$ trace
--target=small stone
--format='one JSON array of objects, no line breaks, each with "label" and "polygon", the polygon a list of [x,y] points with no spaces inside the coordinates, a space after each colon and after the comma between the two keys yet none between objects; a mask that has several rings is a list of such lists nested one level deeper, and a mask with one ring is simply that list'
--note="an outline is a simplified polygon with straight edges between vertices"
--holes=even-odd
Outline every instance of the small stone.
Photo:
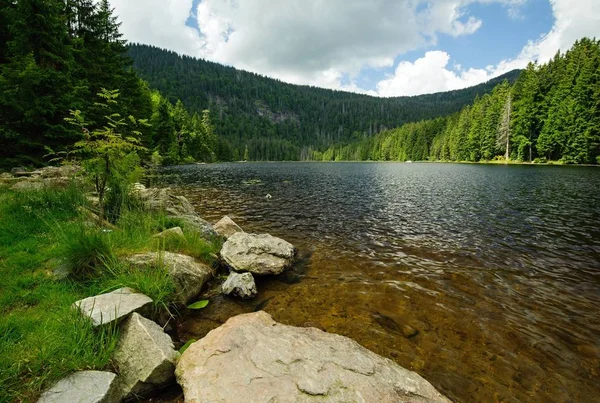
[{"label": "small stone", "polygon": [[121,394],[125,399],[146,394],[151,391],[167,385],[174,380],[175,362],[179,355],[175,349],[171,339],[158,324],[134,312],[123,327],[122,334],[114,354],[114,360],[119,369],[120,376]]},{"label": "small stone", "polygon": [[27,172],[27,169],[23,167],[13,167],[10,172],[13,175],[22,174]]},{"label": "small stone", "polygon": [[221,236],[228,238],[234,234],[238,232],[244,232],[241,227],[239,227],[229,216],[225,216],[214,225],[214,230]]},{"label": "small stone", "polygon": [[120,401],[117,378],[115,374],[109,372],[95,371],[80,371],[72,374],[64,378],[43,393],[37,403],[115,403]]},{"label": "small stone", "polygon": [[243,273],[231,272],[227,279],[222,285],[222,292],[227,295],[234,295],[244,299],[254,298],[258,293],[254,279],[251,273],[247,272]]},{"label": "small stone", "polygon": [[114,321],[120,322],[134,312],[144,312],[152,305],[152,299],[143,294],[134,292],[132,289],[125,287],[116,290],[112,292],[86,298],[74,303],[73,307],[79,309],[81,313],[88,317],[92,320],[94,326],[98,326],[108,324]]},{"label": "small stone", "polygon": [[153,235],[153,238],[161,238],[161,239],[173,237],[175,238],[178,237],[184,238],[185,237],[183,232],[181,228],[179,227],[175,227],[165,230],[158,234]]},{"label": "small stone", "polygon": [[407,338],[412,338],[418,335],[419,333],[419,331],[409,325],[406,324],[402,326],[402,331],[403,335]]}]

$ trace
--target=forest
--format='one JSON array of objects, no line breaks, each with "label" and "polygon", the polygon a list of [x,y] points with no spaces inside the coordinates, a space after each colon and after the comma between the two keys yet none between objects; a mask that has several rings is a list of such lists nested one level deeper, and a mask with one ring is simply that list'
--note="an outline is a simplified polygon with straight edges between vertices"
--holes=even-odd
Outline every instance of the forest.
[{"label": "forest", "polygon": [[[596,39],[582,38],[570,49],[542,65],[533,62],[524,71],[514,71],[483,84],[462,90],[409,97],[384,98],[291,84],[147,45],[127,44],[120,32],[120,24],[107,0],[25,0],[0,2],[0,164],[5,168],[18,165],[40,166],[69,156],[74,144],[81,140],[87,131],[99,130],[109,124],[101,95],[114,92],[112,112],[136,125],[124,127],[124,135],[139,137],[138,153],[146,163],[158,164],[250,160],[396,160],[486,161],[499,160],[576,163],[597,163],[600,152],[600,46]],[[86,125],[68,124],[74,111]]]},{"label": "forest", "polygon": [[324,152],[314,152],[312,158],[317,160],[436,161],[466,161],[473,162],[497,160],[504,161],[540,162],[555,161],[568,164],[600,164],[600,40],[584,38],[575,43],[572,48],[564,53],[557,53],[554,58],[545,64],[530,63],[512,86],[506,81],[496,86],[491,93],[479,97],[470,105],[465,106],[460,112],[446,117],[406,124],[395,129],[382,131],[374,136],[365,136],[360,140],[345,146],[331,147]]},{"label": "forest", "polygon": [[17,165],[43,165],[58,158],[67,158],[75,143],[83,138],[82,128],[67,122],[73,111],[79,111],[90,131],[104,127],[108,124],[101,97],[103,90],[114,91],[116,107],[113,111],[129,122],[129,117],[145,124],[127,130],[124,135],[139,133],[140,153],[147,160],[172,164],[195,161],[216,161],[216,139],[208,111],[200,110],[190,114],[180,101],[170,102],[137,75],[127,54],[127,45],[119,31],[120,24],[115,16],[108,0],[22,0],[0,2],[0,165],[5,168]]},{"label": "forest", "polygon": [[483,96],[504,80],[514,82],[520,74],[517,70],[484,84],[461,90],[410,97],[381,98],[358,94],[290,84],[252,73],[150,46],[133,44],[128,51],[139,75],[173,102],[180,99],[190,111],[210,110],[219,140],[219,160],[311,160],[314,151],[322,151],[332,146],[346,145],[365,136],[372,136],[384,130],[398,127],[405,123],[443,116],[460,111],[462,107],[473,102],[476,96]]}]

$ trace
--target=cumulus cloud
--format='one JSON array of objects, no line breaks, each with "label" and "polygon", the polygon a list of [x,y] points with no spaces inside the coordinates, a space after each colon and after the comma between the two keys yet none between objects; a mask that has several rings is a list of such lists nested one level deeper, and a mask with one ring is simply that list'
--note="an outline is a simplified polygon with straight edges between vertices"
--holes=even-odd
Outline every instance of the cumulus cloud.
[{"label": "cumulus cloud", "polygon": [[[193,0],[111,0],[123,24],[121,29],[128,41],[152,44],[186,54],[204,58],[280,79],[287,82],[363,92],[355,83],[356,76],[365,68],[392,67],[396,58],[406,52],[437,44],[438,35],[461,36],[475,33],[486,22],[466,13],[466,7],[474,2],[504,4],[510,14],[517,15],[519,6],[527,0],[309,0],[202,0],[194,11]],[[539,40],[530,42],[517,57],[486,69],[457,69],[448,67],[451,55],[441,51],[429,52],[413,63],[401,62],[391,77],[384,78],[377,86],[378,95],[389,96],[440,91],[473,85],[516,67],[523,67],[528,61],[536,58],[541,61],[554,54],[559,47],[566,50],[578,37],[596,34],[599,14],[591,5],[598,0],[551,0],[556,22],[551,32]],[[186,26],[186,22],[191,16],[197,20],[200,30]]]},{"label": "cumulus cloud", "polygon": [[592,37],[600,34],[600,14],[595,0],[550,0],[555,20],[553,27],[550,32],[538,39],[528,42],[519,55],[512,59],[502,60],[495,66],[489,66],[484,69],[474,69],[462,70],[461,66],[456,66],[452,69],[447,68],[451,57],[446,53],[441,51],[427,52],[424,57],[420,58],[413,63],[400,61],[393,75],[382,80],[377,85],[377,93],[381,96],[390,96],[413,95],[459,89],[478,84],[518,68],[524,68],[530,61],[546,62],[554,56],[558,50],[565,51],[571,47],[575,41],[585,36]]}]

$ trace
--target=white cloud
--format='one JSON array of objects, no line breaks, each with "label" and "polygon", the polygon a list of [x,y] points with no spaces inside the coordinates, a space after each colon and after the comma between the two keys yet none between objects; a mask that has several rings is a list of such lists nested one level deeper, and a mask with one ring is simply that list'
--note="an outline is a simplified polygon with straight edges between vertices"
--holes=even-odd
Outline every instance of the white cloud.
[{"label": "white cloud", "polygon": [[523,68],[531,61],[546,62],[554,56],[558,50],[566,51],[580,38],[600,35],[600,11],[596,0],[551,0],[555,22],[551,31],[537,40],[531,41],[526,45],[517,57],[501,61],[495,66],[489,66],[484,69],[474,69],[462,70],[462,66],[458,65],[452,70],[447,67],[451,56],[442,51],[427,52],[424,57],[417,60],[413,63],[407,62],[400,62],[392,76],[380,81],[377,85],[377,93],[381,96],[390,96],[413,95],[458,89],[478,84],[518,68]]},{"label": "white cloud", "polygon": [[[201,0],[197,10],[192,10],[193,0],[111,0],[123,24],[121,29],[128,41],[146,43],[194,56],[201,57],[273,77],[288,82],[363,92],[354,81],[363,68],[392,67],[396,57],[407,52],[436,44],[439,35],[461,36],[475,33],[486,22],[466,14],[465,7],[474,2],[504,4],[509,15],[518,16],[519,6],[528,0],[287,0]],[[550,33],[536,41],[530,42],[517,57],[487,69],[448,69],[450,56],[443,52],[429,52],[413,63],[402,62],[395,69],[395,74],[377,84],[378,94],[385,96],[441,91],[473,85],[517,67],[522,67],[531,59],[548,60],[559,48],[567,49],[575,39],[585,35],[592,36],[598,33],[599,13],[592,6],[597,0],[551,0],[556,23]],[[201,32],[185,25],[192,12],[198,21]]]}]

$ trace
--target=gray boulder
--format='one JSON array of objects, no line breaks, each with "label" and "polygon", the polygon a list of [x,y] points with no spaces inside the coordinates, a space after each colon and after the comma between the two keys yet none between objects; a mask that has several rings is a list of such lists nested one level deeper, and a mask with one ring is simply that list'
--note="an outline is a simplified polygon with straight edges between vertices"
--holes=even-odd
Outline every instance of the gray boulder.
[{"label": "gray boulder", "polygon": [[121,395],[127,398],[144,395],[158,388],[165,386],[174,381],[175,362],[179,355],[175,349],[171,339],[158,324],[134,312],[123,326],[121,336],[113,357],[120,374],[120,385]]},{"label": "gray boulder", "polygon": [[135,267],[143,269],[151,269],[160,264],[164,265],[174,283],[176,291],[177,298],[181,303],[185,304],[199,294],[204,284],[213,277],[213,272],[211,268],[204,264],[198,262],[192,257],[185,255],[168,252],[161,253],[153,252],[138,254],[126,257],[126,261]]},{"label": "gray boulder", "polygon": [[191,402],[237,402],[242,395],[245,401],[262,402],[377,402],[450,402],[422,377],[364,348],[351,339],[312,328],[301,328],[279,324],[263,311],[233,317],[224,324],[190,346],[184,353],[177,364],[176,377],[184,392],[185,400]]},{"label": "gray boulder", "polygon": [[224,244],[221,251],[221,257],[233,270],[243,272],[247,271],[256,275],[275,274],[279,274],[292,265],[295,253],[293,245],[282,239],[266,234],[257,235],[239,232],[232,235]]},{"label": "gray boulder", "polygon": [[213,226],[217,234],[226,238],[228,238],[234,234],[238,232],[244,232],[241,227],[239,227],[229,216],[225,216]]},{"label": "gray boulder", "polygon": [[53,167],[51,166],[40,169],[40,174],[42,178],[71,178],[79,174],[82,170],[81,166],[73,165],[61,165],[63,166]]},{"label": "gray boulder", "polygon": [[153,301],[147,296],[143,294],[134,292],[132,289],[125,287],[116,290],[112,292],[86,298],[73,303],[73,307],[78,309],[84,315],[88,317],[92,320],[94,326],[98,326],[108,324],[114,321],[120,322],[134,312],[147,312],[151,306]]},{"label": "gray boulder", "polygon": [[33,179],[25,179],[27,180],[22,180],[14,184],[11,188],[12,190],[17,191],[37,191],[41,190],[45,188],[45,183],[41,181]]},{"label": "gray boulder", "polygon": [[43,393],[37,403],[115,403],[121,401],[120,397],[117,379],[116,375],[110,372],[94,371],[82,371],[74,373],[59,381],[54,385]]},{"label": "gray boulder", "polygon": [[153,235],[153,238],[157,238],[161,239],[168,238],[176,238],[178,237],[183,238],[185,237],[183,232],[181,228],[179,227],[174,227],[163,231],[160,233]]},{"label": "gray boulder", "polygon": [[202,237],[206,239],[210,239],[218,236],[211,224],[207,221],[201,218],[198,215],[195,214],[191,215],[185,215],[171,216],[174,218],[178,219],[182,221],[186,229],[198,233]]},{"label": "gray boulder", "polygon": [[154,211],[164,211],[169,216],[191,215],[195,215],[196,213],[190,202],[183,196],[177,196],[171,193],[170,188],[143,188],[139,187],[136,191],[147,210]]},{"label": "gray boulder", "polygon": [[231,272],[226,280],[222,285],[222,292],[227,295],[234,295],[246,299],[255,297],[258,293],[254,279],[251,273],[247,272],[243,273]]}]

